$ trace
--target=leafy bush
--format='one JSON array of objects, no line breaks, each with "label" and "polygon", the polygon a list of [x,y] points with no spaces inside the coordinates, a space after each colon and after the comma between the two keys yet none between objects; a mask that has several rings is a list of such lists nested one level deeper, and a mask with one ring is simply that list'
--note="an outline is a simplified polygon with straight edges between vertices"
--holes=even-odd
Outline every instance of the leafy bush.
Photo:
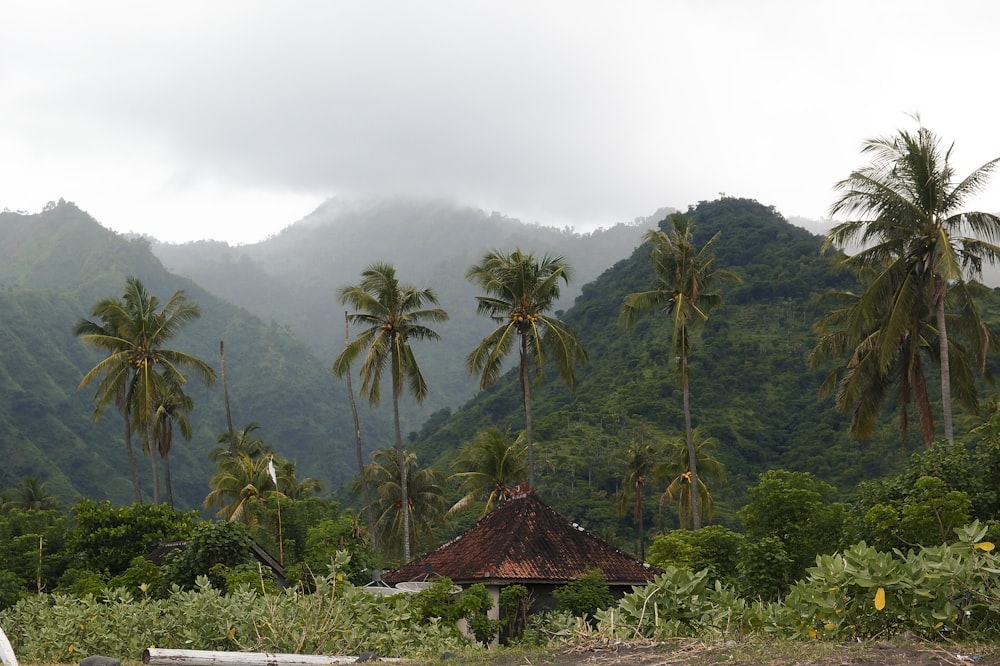
[{"label": "leafy bush", "polygon": [[919,550],[883,552],[862,543],[856,544],[841,554],[821,556],[810,570],[808,578],[793,585],[785,600],[786,624],[793,635],[842,639],[892,635],[904,629],[915,631],[928,638],[965,637],[995,638],[1000,634],[1000,562],[991,543],[982,541],[987,528],[976,522],[957,530],[959,542]]},{"label": "leafy bush", "polygon": [[187,589],[193,587],[198,577],[207,575],[215,589],[225,590],[227,570],[252,561],[247,527],[243,523],[232,521],[201,522],[194,527],[187,548],[169,553],[165,559],[162,569],[164,581],[169,585]]},{"label": "leafy bush", "polygon": [[608,585],[599,569],[587,572],[569,583],[554,588],[553,595],[557,602],[556,610],[569,612],[577,617],[594,618],[599,610],[605,609],[611,606],[614,600]]},{"label": "leafy bush", "polygon": [[716,581],[712,588],[707,585],[707,569],[695,573],[675,567],[667,567],[662,574],[657,575],[646,587],[637,587],[622,598],[617,606],[597,613],[598,632],[612,639],[630,640],[640,636],[657,640],[686,636],[713,636],[738,635],[747,621],[747,605],[731,588]]},{"label": "leafy bush", "polygon": [[694,571],[707,570],[709,583],[719,580],[726,585],[733,585],[740,575],[738,571],[739,553],[744,536],[723,526],[713,525],[704,527],[696,531],[684,530],[674,530],[664,535],[658,535],[650,546],[647,559],[652,564],[661,568],[674,566]]},{"label": "leafy bush", "polygon": [[744,540],[739,549],[737,567],[738,575],[737,590],[748,599],[759,599],[763,601],[778,601],[793,581],[791,575],[793,570],[792,561],[786,552],[783,542],[775,537],[763,537],[755,540]]},{"label": "leafy bush", "polygon": [[521,640],[527,626],[528,617],[533,604],[533,600],[527,588],[523,585],[509,585],[502,588],[499,595],[499,603],[501,642],[515,642]]}]

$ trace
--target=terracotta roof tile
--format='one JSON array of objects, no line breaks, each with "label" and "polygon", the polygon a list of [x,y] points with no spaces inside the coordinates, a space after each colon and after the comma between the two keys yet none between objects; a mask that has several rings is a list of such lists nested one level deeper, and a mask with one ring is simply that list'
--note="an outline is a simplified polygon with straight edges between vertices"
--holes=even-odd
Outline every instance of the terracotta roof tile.
[{"label": "terracotta roof tile", "polygon": [[659,571],[642,563],[571,522],[532,493],[506,501],[460,536],[400,568],[383,574],[383,579],[389,583],[426,579],[430,573],[452,579],[456,583],[492,582],[561,583],[569,581],[594,568],[601,569],[607,581],[614,584],[645,584]]}]

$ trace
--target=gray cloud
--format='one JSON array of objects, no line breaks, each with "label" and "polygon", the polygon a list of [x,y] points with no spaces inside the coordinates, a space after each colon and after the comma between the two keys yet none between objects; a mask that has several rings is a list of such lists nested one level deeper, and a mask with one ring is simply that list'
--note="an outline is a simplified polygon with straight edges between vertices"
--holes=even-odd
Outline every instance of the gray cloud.
[{"label": "gray cloud", "polygon": [[[904,113],[919,111],[930,128],[956,142],[956,157],[968,158],[966,170],[1000,154],[987,65],[997,62],[1000,49],[987,31],[1000,15],[993,3],[953,3],[945,17],[930,3],[719,2],[253,2],[174,3],[157,8],[131,3],[27,3],[3,8],[0,18],[0,89],[8,92],[0,144],[8,158],[0,163],[0,206],[30,207],[59,196],[71,198],[110,226],[181,235],[205,234],[238,240],[260,224],[262,236],[300,217],[327,196],[356,193],[443,196],[539,222],[582,227],[631,219],[665,205],[681,208],[720,193],[755,198],[789,215],[824,216],[832,197],[831,185],[860,163],[860,141],[911,123]],[[932,14],[936,39],[915,46],[906,36],[924,32]],[[238,217],[241,230],[208,225]],[[179,210],[192,229],[180,232]]]}]

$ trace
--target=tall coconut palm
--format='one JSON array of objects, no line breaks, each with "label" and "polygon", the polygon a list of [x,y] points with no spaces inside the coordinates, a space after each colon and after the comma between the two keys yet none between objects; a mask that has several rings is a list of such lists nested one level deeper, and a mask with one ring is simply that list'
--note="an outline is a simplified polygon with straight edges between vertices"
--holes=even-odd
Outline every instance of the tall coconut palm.
[{"label": "tall coconut palm", "polygon": [[655,468],[658,451],[654,441],[643,436],[631,437],[619,453],[619,457],[625,468],[625,476],[616,505],[618,516],[623,517],[631,510],[634,522],[637,526],[639,535],[639,560],[645,560],[644,540],[645,536],[643,508],[645,483]]},{"label": "tall coconut palm", "polygon": [[531,375],[537,382],[543,379],[545,366],[550,360],[554,363],[561,378],[572,390],[575,386],[575,366],[587,361],[587,355],[572,329],[557,317],[549,314],[559,297],[561,284],[568,284],[572,271],[563,258],[545,255],[539,259],[532,254],[517,249],[510,253],[493,251],[483,256],[481,262],[467,270],[466,278],[484,290],[484,295],[477,296],[478,312],[498,324],[467,357],[466,365],[471,374],[480,376],[480,388],[484,390],[495,384],[502,372],[505,358],[517,347],[519,362],[519,379],[525,415],[525,434],[528,457],[528,486],[533,489],[535,484],[535,469],[532,413],[531,406]]},{"label": "tall coconut palm", "polygon": [[[726,483],[725,465],[712,455],[712,450],[718,446],[718,439],[702,437],[700,428],[696,428],[693,434],[695,445],[697,464],[700,474],[696,479],[691,472],[686,438],[677,438],[668,442],[665,459],[655,467],[654,474],[668,481],[668,485],[661,498],[661,503],[676,499],[678,503],[678,516],[681,527],[685,529],[692,529],[703,520],[711,518],[715,507],[706,480],[718,483]],[[691,493],[692,487],[697,487],[697,493]],[[695,510],[700,513],[696,522]]]},{"label": "tall coconut palm", "polygon": [[[386,550],[398,548],[403,552],[420,547],[422,543],[431,544],[434,538],[433,526],[446,517],[447,504],[444,475],[432,468],[418,468],[416,454],[408,451],[405,456],[406,471],[402,473],[398,465],[398,458],[392,450],[379,450],[373,453],[372,463],[365,466],[365,474],[370,485],[377,489],[378,497],[376,504],[376,528],[380,534],[380,542]],[[404,519],[404,504],[401,485],[401,478],[409,479],[409,490],[406,502],[409,506]],[[412,521],[413,529],[403,531],[404,520]],[[405,548],[402,541],[405,537],[411,539],[410,548]]]},{"label": "tall coconut palm", "polygon": [[517,484],[523,481],[527,471],[525,438],[523,432],[514,438],[509,431],[492,426],[476,435],[472,441],[461,449],[451,466],[456,471],[451,478],[461,481],[459,492],[465,494],[449,510],[449,515],[456,513],[485,497],[484,516],[511,496]]},{"label": "tall coconut palm", "polygon": [[[995,263],[1000,257],[1000,217],[990,213],[961,211],[971,197],[981,192],[1000,159],[991,160],[959,181],[950,160],[952,146],[945,147],[936,135],[921,125],[914,134],[901,129],[896,135],[865,141],[861,152],[872,160],[835,185],[839,197],[831,207],[831,215],[851,218],[834,226],[827,235],[826,247],[861,248],[843,262],[860,274],[872,274],[858,303],[872,330],[879,329],[878,344],[872,349],[879,371],[886,373],[897,357],[901,339],[926,333],[927,325],[933,326],[933,335],[926,340],[937,345],[945,438],[954,441],[952,410],[952,345],[949,339],[947,308],[950,293],[957,291],[967,319],[963,331],[970,359],[985,371],[986,353],[993,340],[966,290],[967,282],[980,279],[983,263]],[[974,388],[965,385],[959,389],[974,397]]]},{"label": "tall coconut palm", "polygon": [[[142,492],[132,442],[131,404],[127,399],[127,393],[133,371],[124,358],[119,358],[118,364],[106,364],[101,372],[101,378],[94,398],[95,402],[94,421],[99,421],[106,406],[113,402],[119,411],[123,421],[125,445],[136,503],[142,504]],[[102,343],[101,347],[109,356],[123,348],[116,333],[121,322],[114,319],[124,312],[124,304],[120,302],[117,307],[109,307],[108,299],[98,303],[91,313],[94,319],[84,319],[78,322],[74,328],[74,334],[79,337],[90,335],[100,336]]]},{"label": "tall coconut palm", "polygon": [[401,471],[400,487],[402,495],[401,527],[404,563],[410,560],[410,532],[407,470],[399,417],[399,401],[405,387],[419,404],[426,397],[427,387],[410,344],[411,340],[437,340],[440,336],[426,324],[446,321],[449,317],[443,309],[425,307],[439,303],[435,291],[400,283],[393,265],[379,262],[368,267],[362,274],[360,283],[342,288],[339,293],[340,301],[357,310],[349,316],[351,323],[365,327],[334,361],[333,373],[340,378],[349,372],[352,362],[363,355],[360,373],[362,379],[361,394],[368,397],[370,404],[379,404],[382,376],[388,370],[391,385],[397,467]]},{"label": "tall coconut palm", "polygon": [[[631,329],[640,316],[648,312],[662,312],[672,319],[672,354],[678,361],[677,371],[681,385],[689,466],[693,486],[698,488],[698,471],[691,415],[688,359],[691,348],[691,339],[694,327],[708,320],[708,310],[721,304],[721,294],[712,290],[716,282],[740,280],[739,276],[731,271],[714,268],[714,246],[721,234],[716,234],[698,250],[693,241],[693,224],[690,217],[676,212],[669,218],[670,232],[662,230],[649,230],[645,237],[651,248],[651,258],[654,284],[651,290],[630,294],[625,299],[619,316],[626,329]],[[693,529],[699,529],[701,512],[698,507],[698,492],[691,494]]]},{"label": "tall coconut palm", "polygon": [[98,390],[104,405],[113,398],[121,384],[126,384],[125,397],[134,421],[143,425],[145,438],[144,447],[150,454],[153,477],[153,503],[160,504],[160,481],[157,461],[155,431],[156,411],[159,405],[159,387],[171,382],[182,385],[188,380],[181,370],[193,370],[208,383],[214,382],[214,371],[207,363],[187,353],[163,347],[182,327],[200,317],[200,309],[187,301],[184,291],[175,292],[161,307],[159,298],[147,292],[139,278],[131,276],[126,279],[126,286],[122,299],[112,298],[101,300],[92,311],[99,320],[111,324],[109,328],[103,327],[91,320],[84,320],[77,325],[77,333],[83,341],[105,351],[109,354],[85,375],[80,385],[85,386],[98,377],[102,377]]}]

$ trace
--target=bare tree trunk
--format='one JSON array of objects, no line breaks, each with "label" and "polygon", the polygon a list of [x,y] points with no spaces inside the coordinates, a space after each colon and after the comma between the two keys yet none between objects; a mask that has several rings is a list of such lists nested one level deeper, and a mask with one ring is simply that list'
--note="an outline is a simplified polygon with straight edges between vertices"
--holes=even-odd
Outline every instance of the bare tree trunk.
[{"label": "bare tree trunk", "polygon": [[[353,418],[356,440],[356,455],[365,507],[366,520],[373,548],[378,551],[378,538],[375,527],[374,513],[369,490],[364,470],[364,461],[359,417],[353,390],[350,369],[345,374],[347,381],[349,400]],[[349,319],[347,311],[345,311],[345,349],[349,344]]]},{"label": "bare tree trunk", "polygon": [[140,481],[132,443],[132,432],[130,420],[130,416],[127,409],[123,408],[122,414],[124,423],[125,439],[125,444],[132,477],[132,482],[137,504],[142,504],[142,497]]},{"label": "bare tree trunk", "polygon": [[531,407],[531,394],[530,379],[528,369],[527,344],[526,338],[522,333],[520,344],[520,376],[525,417],[525,434],[527,446],[529,474],[528,483],[528,488],[532,493],[535,489],[535,467],[533,433],[533,419]]},{"label": "bare tree trunk", "polygon": [[682,389],[685,424],[690,476],[690,504],[692,515],[692,530],[696,531],[700,528],[699,485],[697,467],[696,451],[693,440],[693,432],[691,420],[689,385],[687,367],[687,357],[683,355],[681,359],[682,369]]},{"label": "bare tree trunk", "polygon": [[147,421],[146,428],[146,433],[147,445],[151,461],[151,465],[153,478],[153,504],[156,505],[160,504],[160,484],[158,464],[158,454],[154,430],[154,420],[151,416]]},{"label": "bare tree trunk", "polygon": [[232,421],[228,389],[226,378],[224,356],[224,341],[220,341],[219,345],[220,355],[220,373],[223,389],[224,400],[226,413],[227,426],[230,438],[230,453],[235,455],[237,446],[235,432]]},{"label": "bare tree trunk", "polygon": [[403,548],[402,563],[406,564],[411,560],[410,548],[410,516],[407,472],[404,449],[402,443],[399,415],[398,400],[398,390],[394,386],[393,391],[393,403],[395,434],[395,445],[400,477],[401,511]]},{"label": "bare tree trunk", "polygon": [[643,503],[643,494],[644,480],[641,475],[637,480],[636,487],[637,495],[635,517],[637,520],[639,532],[639,560],[645,562],[644,547],[644,524],[642,507]]},{"label": "bare tree trunk", "polygon": [[950,370],[949,347],[946,327],[945,306],[945,298],[947,291],[947,283],[939,276],[936,287],[936,316],[939,335],[939,347],[942,403],[945,437],[950,445],[954,443],[950,381]]}]

